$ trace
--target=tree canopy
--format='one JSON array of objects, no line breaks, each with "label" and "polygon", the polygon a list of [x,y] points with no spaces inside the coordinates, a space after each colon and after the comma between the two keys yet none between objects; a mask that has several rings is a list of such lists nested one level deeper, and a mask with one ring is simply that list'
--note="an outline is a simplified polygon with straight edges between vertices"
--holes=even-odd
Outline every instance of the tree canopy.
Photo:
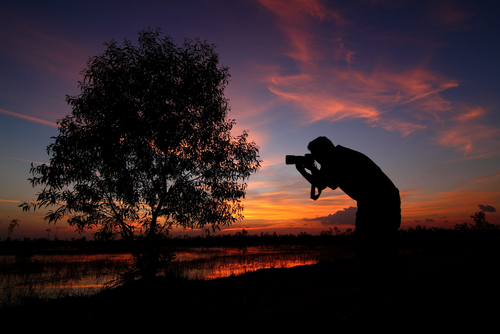
[{"label": "tree canopy", "polygon": [[21,204],[24,210],[51,207],[45,218],[51,224],[65,217],[70,225],[81,231],[96,229],[96,237],[109,238],[119,234],[125,239],[146,238],[163,234],[173,226],[216,229],[233,223],[242,218],[243,207],[240,201],[245,195],[247,179],[260,168],[257,144],[248,141],[246,131],[235,137],[230,133],[236,121],[228,119],[229,106],[223,92],[230,76],[227,67],[220,66],[215,46],[199,40],[186,40],[182,46],[177,46],[170,37],[163,37],[159,30],[139,31],[138,46],[126,39],[121,47],[114,41],[106,43],[104,53],[89,58],[86,68],[82,71],[83,81],[79,81],[80,95],[65,97],[73,112],[58,122],[59,133],[47,148],[51,163],[31,167],[31,185],[43,187],[34,202]]}]

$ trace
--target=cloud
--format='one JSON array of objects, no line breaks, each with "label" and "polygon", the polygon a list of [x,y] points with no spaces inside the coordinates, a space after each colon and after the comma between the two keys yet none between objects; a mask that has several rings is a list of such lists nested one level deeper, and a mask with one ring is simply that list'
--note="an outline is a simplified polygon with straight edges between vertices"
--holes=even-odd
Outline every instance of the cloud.
[{"label": "cloud", "polygon": [[[333,19],[338,25],[345,22],[336,11],[327,8],[320,2],[316,0],[259,0],[260,3],[277,17],[276,25],[284,32],[290,48],[284,52],[288,56],[304,65],[310,65],[315,66],[315,61],[324,57],[321,47],[315,43],[316,39],[314,30],[310,27],[315,23]],[[339,39],[338,47],[338,51],[334,57],[348,57],[352,54],[345,48]]]},{"label": "cloud", "polygon": [[467,29],[467,22],[473,15],[465,8],[459,8],[456,2],[452,1],[437,1],[432,3],[430,14],[430,18],[435,22],[446,27],[448,30],[457,31],[462,31]]},{"label": "cloud", "polygon": [[456,116],[455,119],[458,121],[462,122],[466,122],[480,117],[484,115],[486,112],[485,108],[479,107],[475,107],[471,108],[464,108],[464,109],[463,113]]},{"label": "cloud", "polygon": [[478,206],[481,210],[483,212],[492,212],[490,213],[496,212],[496,208],[493,207],[489,205],[478,205]]},{"label": "cloud", "polygon": [[[288,45],[280,52],[294,61],[293,68],[269,66],[265,80],[268,84],[268,89],[283,103],[289,104],[296,108],[305,124],[321,121],[336,122],[348,119],[363,119],[367,124],[398,132],[404,137],[421,130],[435,131],[431,138],[439,145],[451,148],[471,158],[477,158],[498,153],[494,144],[498,139],[500,131],[489,125],[479,123],[480,118],[486,114],[486,110],[480,106],[464,107],[446,97],[442,93],[460,86],[458,80],[446,76],[428,68],[424,64],[407,62],[398,67],[382,55],[374,59],[370,66],[366,66],[367,51],[363,50],[354,32],[364,31],[379,43],[392,46],[394,41],[377,39],[381,32],[368,30],[359,23],[347,21],[339,11],[332,10],[329,4],[312,0],[296,0],[291,2],[280,0],[260,0],[261,4],[278,17],[277,25],[283,32]],[[453,25],[461,24],[466,20],[465,11],[452,5],[449,12],[442,7],[435,9],[436,13],[447,13],[442,24]],[[431,44],[433,49],[439,46],[433,41],[414,41],[408,36],[397,36],[396,44],[414,45]],[[372,4],[384,4],[388,2],[373,1]]]},{"label": "cloud", "polygon": [[491,182],[491,180],[493,180],[499,177],[500,177],[500,173],[496,173],[498,174],[489,175],[479,178],[473,181],[472,183],[476,183],[486,181]]},{"label": "cloud", "polygon": [[303,21],[306,17],[310,16],[318,18],[322,20],[328,16],[332,16],[340,20],[339,14],[334,11],[326,9],[318,0],[288,0],[284,1],[280,0],[258,0],[261,4],[280,18],[281,20],[286,21],[298,20]]},{"label": "cloud", "polygon": [[0,156],[2,158],[10,159],[20,161],[27,162],[35,164],[44,165],[42,164],[51,165],[46,162],[42,162],[29,160],[16,158],[5,156]]},{"label": "cloud", "polygon": [[[437,111],[447,111],[451,108],[450,103],[437,94],[443,91],[458,86],[458,82],[438,75],[421,67],[412,68],[397,72],[378,66],[370,73],[351,68],[356,51],[346,46],[346,41],[341,37],[319,42],[319,39],[309,25],[298,24],[307,18],[310,11],[293,11],[287,3],[287,10],[277,10],[276,5],[285,3],[279,1],[263,1],[281,20],[280,25],[288,38],[290,50],[283,52],[295,60],[299,73],[287,75],[276,69],[266,77],[270,91],[283,100],[298,106],[304,111],[305,122],[309,123],[324,120],[333,122],[345,119],[365,119],[371,126],[380,126],[387,130],[401,132],[404,137],[413,131],[426,128],[426,125],[417,123],[422,119],[429,118],[435,120]],[[399,108],[418,120],[412,121],[388,117],[384,114],[395,108]],[[298,8],[315,1],[303,1]],[[335,17],[332,15],[323,15],[321,19]],[[339,66],[342,62],[349,66]],[[343,22],[337,14],[336,19]],[[322,10],[327,10],[320,6]]]},{"label": "cloud", "polygon": [[339,211],[335,213],[324,217],[319,217],[312,219],[304,219],[306,220],[321,221],[321,225],[354,225],[357,208],[352,206]]},{"label": "cloud", "polygon": [[19,118],[31,121],[50,126],[55,127],[57,127],[57,124],[54,122],[52,122],[37,118],[17,113],[2,109],[0,109],[0,113]]},{"label": "cloud", "polygon": [[479,121],[482,116],[486,114],[486,111],[480,107],[474,108],[462,108],[462,110],[457,110],[455,116],[444,124],[440,126],[436,126],[436,135],[434,139],[442,146],[454,148],[465,155],[474,155],[479,157],[485,155],[498,153],[497,144],[500,134],[500,129],[492,127],[491,125],[480,124]]},{"label": "cloud", "polygon": [[[370,74],[348,68],[323,66],[319,71],[312,66],[303,66],[301,73],[290,75],[284,75],[277,71],[270,73],[267,79],[269,90],[282,100],[300,107],[303,111],[306,124],[322,120],[334,122],[346,119],[363,119],[372,126],[378,126],[391,131],[399,131],[404,137],[414,131],[428,128],[422,121],[433,122],[442,120],[442,114],[448,114],[453,107],[451,103],[440,96],[439,93],[458,86],[457,81],[439,76],[432,72],[421,68],[416,68],[399,73],[386,69],[380,68]],[[389,111],[398,110],[398,117]]]},{"label": "cloud", "polygon": [[[452,224],[461,223],[473,212],[477,211],[478,207],[475,203],[491,203],[492,199],[499,198],[500,192],[495,183],[491,185],[491,190],[486,190],[482,187],[477,189],[468,183],[456,187],[458,188],[454,191],[444,192],[437,192],[422,189],[417,191],[410,192],[406,191],[401,192],[402,198],[402,210],[403,222],[414,224],[417,219],[419,222],[426,223],[425,218],[440,217],[433,223],[438,224],[446,223],[444,220]],[[494,214],[492,218],[497,219]]]},{"label": "cloud", "polygon": [[394,119],[381,119],[377,121],[377,125],[388,131],[397,131],[401,133],[404,138],[416,130],[422,130],[426,128],[426,125],[410,123],[402,120]]}]

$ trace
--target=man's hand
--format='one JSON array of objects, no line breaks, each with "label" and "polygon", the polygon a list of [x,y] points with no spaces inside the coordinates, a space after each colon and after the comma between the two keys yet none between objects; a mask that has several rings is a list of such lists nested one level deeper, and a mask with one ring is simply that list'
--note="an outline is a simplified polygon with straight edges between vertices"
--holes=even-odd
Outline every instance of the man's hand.
[{"label": "man's hand", "polygon": [[296,168],[301,174],[306,173],[305,170],[305,168],[303,164],[295,164]]},{"label": "man's hand", "polygon": [[[322,190],[326,188],[326,184],[325,183],[320,181],[319,175],[318,175],[320,171],[314,166],[311,168],[307,167],[307,168],[312,173],[310,173],[306,171],[306,167],[302,164],[296,164],[296,168],[301,174],[311,185],[311,196],[310,194],[311,199],[316,200],[320,197]],[[316,192],[317,189],[317,194]]]},{"label": "man's hand", "polygon": [[296,164],[296,168],[300,173],[309,183],[314,184],[315,182],[314,183],[315,176],[314,178],[312,171],[310,174],[306,169],[306,167],[302,164]]}]

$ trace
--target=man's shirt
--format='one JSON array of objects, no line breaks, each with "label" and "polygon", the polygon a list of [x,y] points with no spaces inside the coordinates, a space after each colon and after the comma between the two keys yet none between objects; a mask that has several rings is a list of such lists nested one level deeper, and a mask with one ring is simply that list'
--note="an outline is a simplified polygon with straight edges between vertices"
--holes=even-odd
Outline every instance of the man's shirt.
[{"label": "man's shirt", "polygon": [[359,202],[377,202],[379,201],[384,202],[396,195],[399,199],[399,192],[393,183],[372,160],[365,155],[354,150],[337,145],[331,157],[325,164],[321,166],[320,175],[323,180],[326,180],[327,186],[333,189],[339,188],[353,199]]}]

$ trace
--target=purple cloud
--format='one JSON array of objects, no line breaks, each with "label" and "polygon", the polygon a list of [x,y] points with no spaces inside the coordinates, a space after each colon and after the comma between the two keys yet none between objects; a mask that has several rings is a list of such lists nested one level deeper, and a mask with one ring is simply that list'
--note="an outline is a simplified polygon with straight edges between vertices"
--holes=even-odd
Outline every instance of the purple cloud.
[{"label": "purple cloud", "polygon": [[496,212],[496,208],[493,207],[489,205],[478,205],[478,206],[481,210],[483,212]]},{"label": "purple cloud", "polygon": [[317,217],[313,219],[305,219],[308,220],[321,221],[321,225],[354,225],[357,208],[351,206],[351,207],[340,210],[333,214],[326,216],[321,217]]}]

